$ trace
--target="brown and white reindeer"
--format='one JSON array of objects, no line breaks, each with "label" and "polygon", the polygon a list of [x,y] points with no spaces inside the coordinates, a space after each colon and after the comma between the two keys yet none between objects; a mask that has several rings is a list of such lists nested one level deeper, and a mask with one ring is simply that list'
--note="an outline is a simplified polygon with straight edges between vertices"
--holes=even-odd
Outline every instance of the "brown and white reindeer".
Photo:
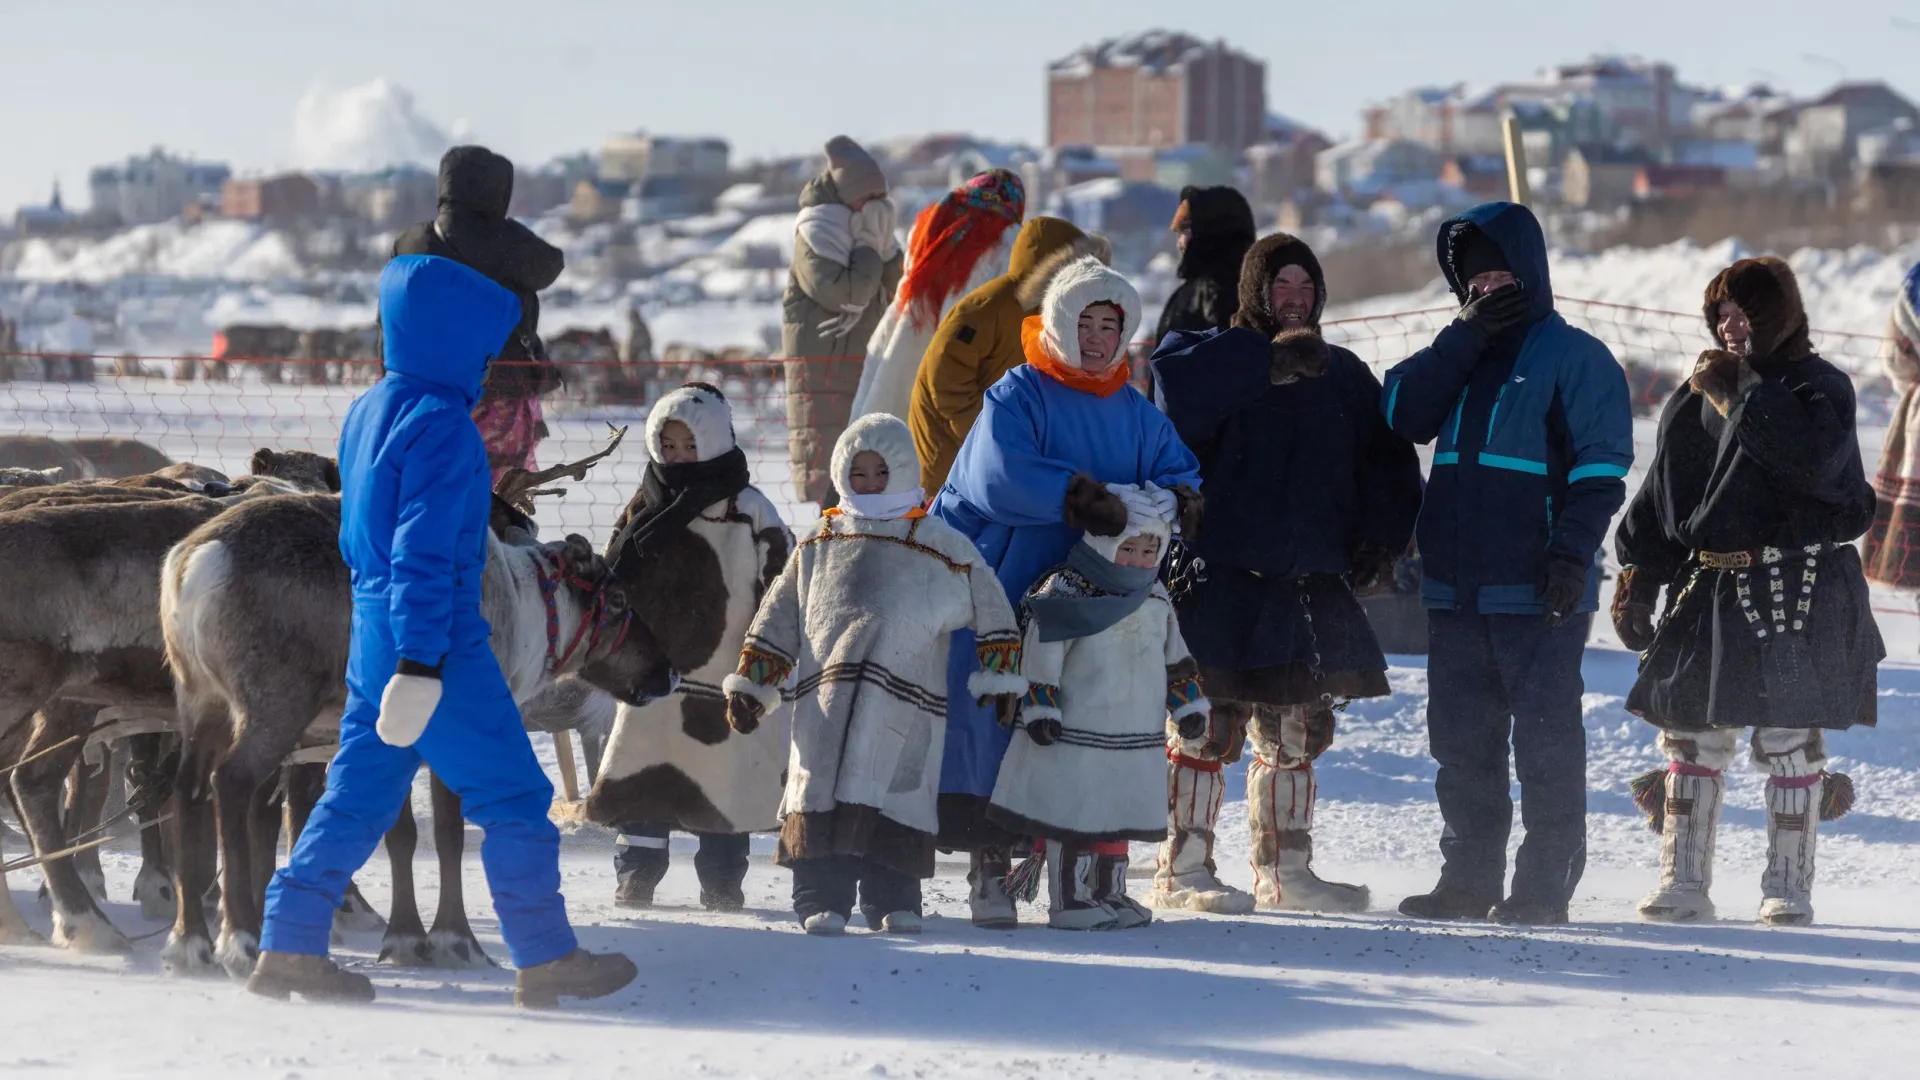
[{"label": "brown and white reindeer", "polygon": [[[351,605],[349,572],[337,549],[341,505],[336,497],[262,499],[209,522],[179,544],[167,559],[159,602],[184,739],[177,795],[176,922],[162,960],[175,973],[196,974],[218,967],[244,979],[257,956],[265,889],[273,864],[281,818],[270,800],[283,765],[298,749],[331,745],[345,701]],[[510,543],[491,531],[480,590],[493,650],[516,701],[527,701],[558,676],[571,674],[625,702],[643,703],[671,692],[677,676],[650,631],[631,617],[624,592],[584,537],[548,544]],[[442,874],[441,903],[432,933],[422,933],[412,888],[412,815],[404,812],[387,842],[394,867],[395,907],[382,953],[388,960],[437,966],[486,964],[467,921],[458,871],[463,838],[457,798],[436,782],[433,800]],[[214,869],[215,836],[222,861],[222,929],[216,946],[209,940],[201,898]],[[309,775],[289,785],[290,817],[299,825],[317,793]]]},{"label": "brown and white reindeer", "polygon": [[[272,492],[302,491],[299,483],[277,478],[247,479],[238,492],[213,499],[164,480],[145,486],[133,481],[67,483],[17,490],[0,496],[0,593],[10,599],[0,610],[0,768],[6,768],[15,804],[47,883],[56,943],[84,951],[126,951],[130,945],[103,915],[71,857],[62,810],[62,784],[82,753],[98,712],[109,707],[171,714],[171,678],[166,670],[158,607],[161,564],[174,543],[230,506]],[[0,871],[0,942],[21,943],[40,940],[14,907]],[[310,454],[263,454],[256,462],[285,463],[292,474],[324,476],[331,463]]]}]

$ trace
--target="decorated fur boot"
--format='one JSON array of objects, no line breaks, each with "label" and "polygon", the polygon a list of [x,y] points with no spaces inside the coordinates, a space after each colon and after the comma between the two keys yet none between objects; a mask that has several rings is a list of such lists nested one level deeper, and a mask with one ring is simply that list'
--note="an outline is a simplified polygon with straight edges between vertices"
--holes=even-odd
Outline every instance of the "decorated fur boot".
[{"label": "decorated fur boot", "polygon": [[1805,926],[1812,922],[1811,890],[1815,874],[1815,859],[1823,775],[1817,771],[1790,777],[1775,771],[1766,787],[1768,842],[1768,863],[1762,877],[1763,898],[1759,911],[1760,920],[1770,926]]},{"label": "decorated fur boot", "polygon": [[1127,894],[1126,885],[1130,859],[1126,841],[1094,844],[1093,887],[1093,899],[1112,909],[1117,919],[1116,929],[1130,929],[1147,925],[1152,921],[1151,911]]},{"label": "decorated fur boot", "polygon": [[1254,897],[1219,881],[1212,857],[1214,833],[1224,792],[1219,763],[1179,757],[1171,761],[1169,778],[1170,814],[1168,837],[1160,846],[1153,889],[1148,896],[1148,907],[1164,910],[1184,910],[1224,914],[1250,914],[1254,909]]},{"label": "decorated fur boot", "polygon": [[1094,857],[1088,845],[1046,841],[1045,854],[1049,893],[1049,928],[1068,930],[1106,930],[1116,928],[1120,920],[1114,909],[1096,899],[1094,893]]},{"label": "decorated fur boot", "polygon": [[1006,879],[1011,869],[1011,857],[1004,848],[984,847],[972,853],[968,875],[970,912],[973,926],[986,929],[1015,929],[1018,924],[1016,906],[1006,887]]},{"label": "decorated fur boot", "polygon": [[1311,829],[1317,786],[1310,763],[1294,768],[1276,768],[1256,756],[1248,767],[1248,796],[1256,902],[1261,908],[1317,912],[1357,912],[1367,910],[1371,896],[1367,887],[1324,881],[1311,868],[1312,844]]},{"label": "decorated fur boot", "polygon": [[1651,823],[1661,835],[1661,874],[1658,886],[1639,903],[1638,911],[1642,919],[1661,923],[1713,920],[1716,911],[1709,895],[1712,879],[1712,861],[1724,786],[1722,771],[1679,762],[1670,763],[1658,792],[1650,787],[1645,796],[1654,803]]}]

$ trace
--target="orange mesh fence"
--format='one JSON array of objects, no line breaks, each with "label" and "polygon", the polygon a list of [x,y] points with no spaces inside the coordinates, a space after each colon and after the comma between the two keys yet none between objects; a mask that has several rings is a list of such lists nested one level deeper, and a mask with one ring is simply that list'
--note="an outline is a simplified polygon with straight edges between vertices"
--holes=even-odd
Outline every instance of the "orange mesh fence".
[{"label": "orange mesh fence", "polygon": [[[177,461],[193,461],[237,476],[259,446],[331,453],[348,405],[381,370],[374,359],[0,354],[0,465],[62,465],[102,474],[113,470],[113,463],[74,462],[43,442],[51,439],[110,456],[91,440],[134,439]],[[735,350],[717,353],[673,345],[656,361],[623,364],[605,348],[577,350],[555,342],[553,354],[565,377],[564,387],[542,399],[544,434],[533,454],[539,467],[577,460],[604,446],[608,425],[633,427],[621,450],[560,497],[542,498],[537,516],[544,536],[576,532],[604,544],[614,519],[638,486],[647,456],[641,436],[648,407],[664,393],[687,381],[719,386],[732,404],[737,441],[749,459],[755,483],[798,525],[815,514],[790,467],[789,417],[824,430],[827,449],[847,418],[863,357],[775,360]],[[1558,297],[1561,316],[1604,342],[1626,369],[1638,416],[1636,487],[1653,450],[1653,417],[1710,341],[1702,316]],[[1328,341],[1350,348],[1379,372],[1425,346],[1455,314],[1451,307],[1333,321],[1323,328]],[[1821,354],[1852,374],[1858,391],[1863,458],[1870,473],[1876,466],[1894,393],[1879,364],[1882,339],[1869,335],[1815,332]],[[1146,356],[1135,350],[1136,375],[1144,374]],[[1914,618],[1911,607],[1887,612]]]}]

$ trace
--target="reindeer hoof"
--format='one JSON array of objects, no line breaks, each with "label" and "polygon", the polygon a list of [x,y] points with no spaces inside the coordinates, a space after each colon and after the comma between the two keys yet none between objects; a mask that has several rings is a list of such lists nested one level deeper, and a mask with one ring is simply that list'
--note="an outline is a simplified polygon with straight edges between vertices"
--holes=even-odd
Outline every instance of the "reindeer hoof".
[{"label": "reindeer hoof", "polygon": [[429,934],[427,940],[429,951],[428,965],[435,968],[451,970],[484,970],[497,967],[475,938],[469,933],[436,930]]},{"label": "reindeer hoof", "polygon": [[388,927],[386,920],[379,915],[365,899],[356,886],[350,886],[333,917],[333,931],[342,934],[355,932],[368,933],[384,933]]},{"label": "reindeer hoof", "polygon": [[377,962],[400,967],[431,967],[431,949],[426,936],[417,934],[397,934],[389,933],[383,940]]},{"label": "reindeer hoof", "polygon": [[259,947],[256,935],[243,931],[222,933],[214,953],[215,962],[232,978],[238,981],[245,981],[251,977],[259,954]]},{"label": "reindeer hoof", "polygon": [[205,977],[213,975],[221,970],[215,964],[212,943],[203,936],[182,937],[176,932],[171,932],[161,954],[163,968],[168,974],[180,977]]},{"label": "reindeer hoof", "polygon": [[176,913],[175,897],[172,884],[165,876],[144,867],[136,877],[133,888],[133,898],[139,903],[142,918],[151,921],[170,920]]},{"label": "reindeer hoof", "polygon": [[132,943],[102,915],[95,912],[88,912],[72,915],[56,912],[53,921],[54,925],[53,944],[81,953],[110,955],[131,953]]}]

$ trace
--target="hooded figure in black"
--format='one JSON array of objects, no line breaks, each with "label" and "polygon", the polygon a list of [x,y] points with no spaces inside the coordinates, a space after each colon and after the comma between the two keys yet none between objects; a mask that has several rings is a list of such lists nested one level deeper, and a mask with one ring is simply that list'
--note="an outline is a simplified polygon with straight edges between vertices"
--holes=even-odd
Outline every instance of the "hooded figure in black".
[{"label": "hooded figure in black", "polygon": [[1181,237],[1181,258],[1176,272],[1182,283],[1168,299],[1156,329],[1155,342],[1162,342],[1172,331],[1201,331],[1226,329],[1240,306],[1240,279],[1243,260],[1256,235],[1254,216],[1248,203],[1238,190],[1228,186],[1200,187],[1189,186],[1181,189],[1181,201],[1170,228]]},{"label": "hooded figure in black", "polygon": [[[1717,347],[1702,353],[1692,378],[1675,392],[1662,411],[1654,464],[1615,534],[1621,569],[1613,615],[1623,643],[1646,652],[1627,708],[1656,726],[1670,767],[1635,782],[1636,795],[1663,836],[1661,884],[1639,906],[1643,918],[1669,922],[1713,917],[1707,891],[1725,767],[1732,763],[1740,730],[1752,725],[1752,761],[1769,776],[1766,794],[1769,852],[1760,918],[1777,926],[1809,923],[1817,823],[1842,813],[1851,801],[1851,781],[1823,773],[1822,731],[1876,723],[1877,663],[1885,656],[1855,541],[1872,523],[1877,499],[1864,474],[1856,435],[1855,392],[1847,374],[1813,353],[1797,283],[1785,262],[1771,257],[1736,261],[1708,285],[1704,313]],[[1653,617],[1662,585],[1667,590],[1665,613],[1656,631]]]},{"label": "hooded figure in black", "polygon": [[560,387],[559,371],[547,361],[538,333],[539,304],[536,293],[552,285],[565,266],[563,253],[508,216],[515,171],[512,161],[481,146],[458,146],[447,151],[440,162],[436,219],[411,226],[396,237],[392,255],[432,255],[448,258],[473,268],[514,293],[520,302],[521,318],[489,372],[486,387],[487,396],[526,397],[542,395]]},{"label": "hooded figure in black", "polygon": [[[1219,766],[1237,759],[1248,737],[1255,753],[1247,775],[1256,900],[1263,906],[1295,910],[1364,911],[1367,889],[1321,881],[1310,869],[1314,761],[1331,743],[1337,702],[1387,695],[1386,662],[1355,594],[1391,580],[1393,558],[1408,547],[1421,499],[1419,464],[1412,445],[1391,431],[1378,407],[1381,386],[1363,361],[1319,336],[1327,289],[1311,248],[1292,236],[1277,234],[1254,243],[1245,255],[1231,328],[1200,332],[1176,331],[1160,344],[1153,364],[1164,409],[1200,464],[1205,502],[1203,528],[1184,539],[1205,565],[1178,603],[1179,618],[1212,705],[1213,730],[1203,744],[1173,748],[1171,787],[1217,786]],[[1153,897],[1164,906],[1220,909],[1193,896],[1212,887],[1200,873],[1219,801],[1178,798]]]}]

